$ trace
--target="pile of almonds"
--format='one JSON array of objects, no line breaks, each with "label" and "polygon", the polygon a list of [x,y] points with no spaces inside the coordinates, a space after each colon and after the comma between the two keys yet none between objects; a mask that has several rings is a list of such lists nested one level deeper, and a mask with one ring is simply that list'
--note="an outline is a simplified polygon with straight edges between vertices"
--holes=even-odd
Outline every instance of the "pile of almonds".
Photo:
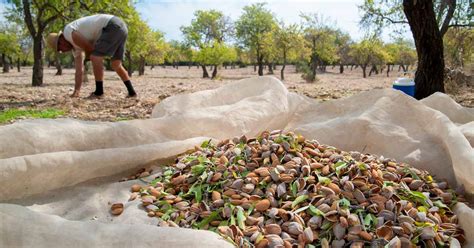
[{"label": "pile of almonds", "polygon": [[176,163],[155,174],[157,178],[145,186],[133,184],[131,200],[139,198],[150,217],[159,218],[161,226],[167,226],[209,230],[219,233],[230,242],[240,247],[435,247],[464,242],[463,234],[450,207],[462,198],[449,189],[446,182],[437,182],[426,172],[395,161],[357,152],[345,152],[289,132],[276,131],[270,132],[266,131],[256,138],[241,137],[222,141],[215,145],[209,141],[179,157]]}]

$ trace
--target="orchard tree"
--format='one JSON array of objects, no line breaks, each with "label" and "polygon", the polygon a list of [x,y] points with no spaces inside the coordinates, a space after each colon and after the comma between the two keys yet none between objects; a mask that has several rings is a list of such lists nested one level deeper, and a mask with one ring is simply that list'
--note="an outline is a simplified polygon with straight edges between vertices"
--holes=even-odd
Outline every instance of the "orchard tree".
[{"label": "orchard tree", "polygon": [[263,76],[263,67],[265,56],[269,56],[264,52],[272,51],[267,46],[272,43],[268,41],[271,37],[271,33],[276,25],[277,25],[273,15],[269,10],[265,8],[265,3],[256,3],[243,8],[244,13],[239,18],[236,23],[236,35],[239,40],[248,50],[253,52],[258,66],[258,75]]},{"label": "orchard tree", "polygon": [[402,68],[405,74],[408,70],[410,66],[415,64],[417,58],[415,49],[413,47],[410,42],[402,39],[396,39],[395,42],[387,44],[383,47],[388,56],[387,57],[386,66],[387,64],[387,76],[389,76],[390,68],[398,64],[400,68]]},{"label": "orchard tree", "polygon": [[3,73],[8,73],[10,69],[10,65],[12,62],[12,57],[19,55],[20,51],[20,47],[18,43],[18,38],[16,33],[15,30],[5,28],[1,28],[0,31],[0,50],[1,60],[3,64]]},{"label": "orchard tree", "polygon": [[448,30],[444,37],[445,63],[449,66],[453,68],[464,68],[465,65],[474,62],[474,28],[468,28],[456,27]]},{"label": "orchard tree", "polygon": [[351,46],[350,56],[352,56],[355,62],[362,68],[363,72],[363,76],[365,79],[367,75],[366,71],[368,66],[370,65],[374,66],[379,65],[383,63],[388,59],[388,55],[383,48],[383,43],[377,38],[373,37],[371,38],[367,38]]},{"label": "orchard tree", "polygon": [[214,66],[212,74],[212,79],[216,78],[217,74],[217,67],[221,65],[225,62],[235,60],[237,56],[235,51],[233,47],[229,46],[224,43],[219,43],[217,41],[207,47],[201,48],[195,55],[195,61],[202,65],[210,64]]},{"label": "orchard tree", "polygon": [[[203,78],[209,77],[206,67],[206,65],[214,65],[214,70],[213,75],[217,75],[217,68],[223,59],[222,57],[215,57],[219,55],[225,56],[222,53],[224,47],[227,47],[224,43],[230,36],[232,32],[232,26],[229,18],[225,16],[222,12],[215,10],[199,10],[194,13],[194,19],[192,19],[190,26],[184,26],[180,28],[185,38],[186,42],[198,50],[202,50],[198,56],[197,54],[198,59],[196,61],[200,63],[203,71]],[[210,57],[204,59],[204,56],[209,55]],[[209,51],[214,49],[217,51]]]},{"label": "orchard tree", "polygon": [[146,63],[151,65],[152,67],[155,65],[163,64],[165,60],[166,53],[169,46],[165,40],[164,35],[164,33],[158,30],[154,30],[149,33],[148,37],[149,41],[147,43],[147,47],[148,53],[145,57]]},{"label": "orchard tree", "polygon": [[127,60],[126,66],[129,76],[132,76],[134,69],[138,66],[140,58],[144,56],[148,52],[144,49],[145,42],[150,41],[147,37],[149,38],[151,30],[145,22],[141,18],[138,12],[134,8],[127,18],[126,18],[128,26],[128,35],[126,47],[125,56]]},{"label": "orchard tree", "polygon": [[349,56],[350,50],[350,46],[352,42],[350,35],[339,30],[335,30],[335,38],[336,50],[339,66],[339,72],[342,74],[344,71],[344,65],[347,65],[352,62],[352,59],[350,55]]},{"label": "orchard tree", "polygon": [[168,47],[166,51],[165,58],[165,62],[172,65],[174,69],[175,68],[178,69],[178,66],[180,62],[185,61],[187,56],[189,56],[182,52],[186,51],[182,48],[187,46],[186,45],[181,43],[180,42],[175,40],[171,40],[168,44]]},{"label": "orchard tree", "polygon": [[301,51],[304,45],[304,41],[300,27],[296,24],[286,25],[282,22],[280,22],[279,26],[276,28],[274,36],[276,49],[280,60],[282,64],[282,67],[280,72],[281,80],[284,80],[284,71],[289,59],[290,60],[296,60],[298,51]]},{"label": "orchard tree", "polygon": [[310,71],[306,73],[305,80],[312,82],[316,80],[316,71],[318,66],[324,69],[326,65],[334,62],[338,60],[337,54],[336,39],[335,32],[329,26],[331,21],[316,13],[311,14],[302,14],[301,17],[303,20],[304,35],[307,45],[310,50]]},{"label": "orchard tree", "polygon": [[416,99],[422,99],[438,91],[444,92],[444,60],[443,37],[450,27],[458,27],[473,26],[471,0],[397,0],[393,1],[379,0],[365,0],[363,5],[359,7],[364,13],[361,24],[367,26],[374,26],[378,28],[394,24],[409,24],[415,42],[418,59],[418,64],[415,79],[416,84],[415,95]]},{"label": "orchard tree", "polygon": [[7,8],[7,19],[14,22],[19,22],[19,20],[23,20],[27,27],[33,41],[33,49],[34,61],[32,79],[32,86],[41,86],[43,83],[43,35],[48,26],[54,21],[58,19],[62,16],[66,16],[73,11],[75,3],[65,0],[60,0],[48,1],[42,0],[29,2],[29,0],[11,0],[11,8]]}]

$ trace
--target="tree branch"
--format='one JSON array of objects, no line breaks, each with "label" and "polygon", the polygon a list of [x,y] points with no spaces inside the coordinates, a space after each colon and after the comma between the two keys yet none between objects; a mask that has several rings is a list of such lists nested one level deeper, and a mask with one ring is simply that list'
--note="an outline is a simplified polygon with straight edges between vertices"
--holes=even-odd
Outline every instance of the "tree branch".
[{"label": "tree branch", "polygon": [[408,24],[408,21],[402,20],[394,20],[382,14],[377,12],[373,12],[372,14],[373,14],[380,17],[384,20],[386,20],[392,23],[393,24]]},{"label": "tree branch", "polygon": [[446,9],[447,3],[448,0],[441,0],[438,10],[437,21],[439,23],[442,17],[444,10]]},{"label": "tree branch", "polygon": [[472,24],[452,24],[448,25],[448,27],[474,27],[474,25]]},{"label": "tree branch", "polygon": [[447,0],[448,7],[448,11],[440,30],[441,36],[442,38],[447,31],[449,27],[449,24],[451,20],[453,17],[456,6],[456,0]]},{"label": "tree branch", "polygon": [[23,10],[25,17],[25,22],[30,33],[34,38],[36,36],[36,32],[35,28],[33,24],[30,8],[30,5],[29,0],[23,0]]}]

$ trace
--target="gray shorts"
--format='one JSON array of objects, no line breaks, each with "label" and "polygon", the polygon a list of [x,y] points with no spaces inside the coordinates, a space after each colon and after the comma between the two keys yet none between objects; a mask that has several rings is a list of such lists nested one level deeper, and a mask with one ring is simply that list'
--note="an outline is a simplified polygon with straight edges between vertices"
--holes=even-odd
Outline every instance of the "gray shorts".
[{"label": "gray shorts", "polygon": [[96,42],[92,55],[96,56],[105,57],[111,57],[112,60],[123,60],[125,52],[125,47],[128,34],[128,30],[126,24],[119,18],[114,16],[110,20],[106,26],[102,30],[102,34]]}]

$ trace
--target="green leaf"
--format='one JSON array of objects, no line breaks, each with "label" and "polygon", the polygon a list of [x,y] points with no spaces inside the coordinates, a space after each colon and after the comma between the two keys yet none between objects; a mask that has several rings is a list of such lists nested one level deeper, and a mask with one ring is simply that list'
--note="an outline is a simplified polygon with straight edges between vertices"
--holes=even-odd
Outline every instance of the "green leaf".
[{"label": "green leaf", "polygon": [[250,205],[249,209],[247,211],[247,215],[251,215],[252,211],[254,210],[255,206],[253,203],[252,205]]},{"label": "green leaf", "polygon": [[323,212],[317,208],[313,205],[309,205],[309,211],[311,215],[316,216],[324,216],[324,212]]},{"label": "green leaf", "polygon": [[202,199],[202,185],[194,185],[189,189],[188,194],[194,194],[194,197],[197,203],[199,203]]},{"label": "green leaf", "polygon": [[404,168],[403,171],[405,173],[411,175],[412,178],[418,180],[420,180],[419,176],[413,171],[409,168]]},{"label": "green leaf", "polygon": [[302,207],[294,211],[293,213],[296,214],[306,210],[307,209],[312,205],[308,205],[303,207]]},{"label": "green leaf", "polygon": [[322,183],[322,184],[327,186],[327,185],[331,183],[331,179],[327,177],[317,175],[318,177],[318,181]]},{"label": "green leaf", "polygon": [[342,161],[340,161],[336,163],[335,166],[336,174],[339,178],[340,172],[342,169],[347,167],[348,165],[348,164]]},{"label": "green leaf", "polygon": [[440,208],[448,208],[448,206],[439,200],[436,201],[432,203],[434,204],[434,205]]},{"label": "green leaf", "polygon": [[183,163],[188,163],[197,159],[197,158],[198,157],[189,155],[184,158],[182,160]]},{"label": "green leaf", "polygon": [[308,199],[309,196],[307,195],[301,195],[297,197],[293,202],[291,206],[293,207],[291,208],[293,208],[299,204],[307,199]]},{"label": "green leaf", "polygon": [[368,169],[368,167],[365,163],[361,162],[358,162],[357,164],[359,169],[362,171],[364,171]]},{"label": "green leaf", "polygon": [[162,174],[166,177],[166,176],[170,176],[174,173],[173,172],[172,170],[167,170]]},{"label": "green leaf", "polygon": [[377,218],[372,214],[370,213],[366,215],[364,219],[364,225],[367,229],[371,229],[377,225]]},{"label": "green leaf", "polygon": [[219,217],[219,215],[218,211],[215,211],[211,213],[210,216],[209,216],[205,218],[198,224],[197,223],[197,227],[198,229],[202,229],[203,227],[207,225],[211,222]]},{"label": "green leaf", "polygon": [[383,188],[390,186],[394,186],[396,184],[394,182],[390,181],[384,181],[383,184]]},{"label": "green leaf", "polygon": [[237,223],[240,229],[243,230],[244,230],[245,226],[245,223],[244,223],[246,219],[245,214],[244,216],[244,211],[239,206],[237,214]]},{"label": "green leaf", "polygon": [[325,222],[324,223],[321,227],[321,229],[325,230],[329,230],[333,225],[333,223],[329,221]]},{"label": "green leaf", "polygon": [[200,181],[205,181],[207,179],[208,175],[206,171],[204,171],[199,178],[202,180]]},{"label": "green leaf", "polygon": [[338,203],[341,208],[345,208],[345,209],[350,207],[350,201],[348,199],[344,198],[342,198]]},{"label": "green leaf", "polygon": [[209,140],[204,141],[201,145],[201,148],[209,148],[211,143],[211,139]]},{"label": "green leaf", "polygon": [[191,171],[194,176],[198,176],[202,174],[205,171],[206,167],[206,166],[202,164],[197,164],[199,165],[195,165],[191,167]]},{"label": "green leaf", "polygon": [[297,183],[295,180],[291,185],[290,188],[292,192],[293,196],[296,196],[298,192]]}]

